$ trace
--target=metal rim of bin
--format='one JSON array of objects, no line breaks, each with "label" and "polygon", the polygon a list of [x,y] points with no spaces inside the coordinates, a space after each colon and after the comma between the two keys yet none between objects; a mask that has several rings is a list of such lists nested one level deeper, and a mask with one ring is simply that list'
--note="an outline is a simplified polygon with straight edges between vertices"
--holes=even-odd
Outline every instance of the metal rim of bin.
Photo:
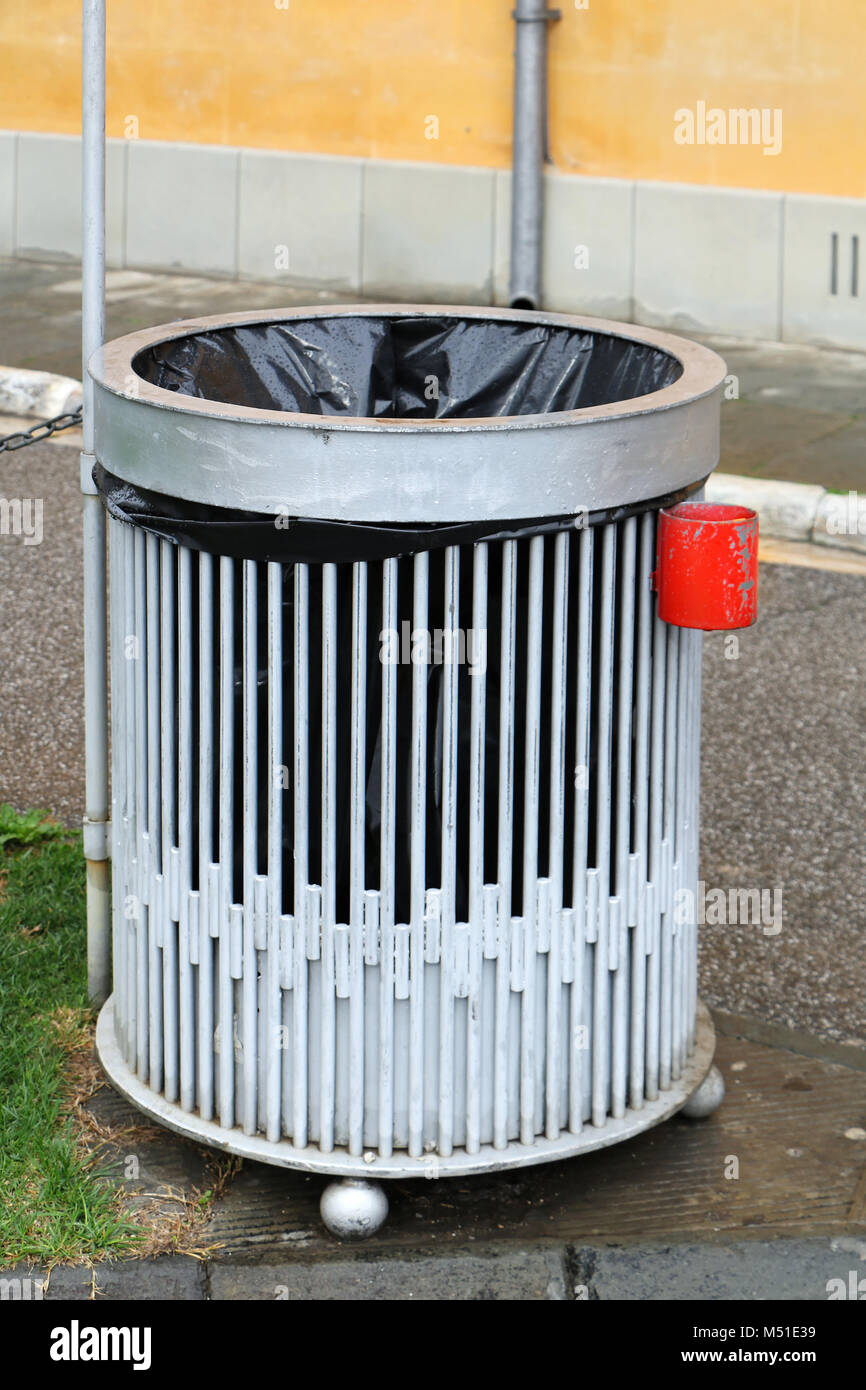
[{"label": "metal rim of bin", "polygon": [[386,1157],[373,1150],[354,1156],[345,1150],[322,1152],[314,1143],[301,1150],[285,1139],[273,1144],[263,1134],[247,1135],[238,1128],[228,1130],[216,1120],[206,1121],[150,1089],[125,1063],[115,1036],[113,996],[100,1010],[96,1034],[96,1051],[110,1081],[138,1110],[181,1136],[252,1161],[329,1176],[380,1179],[399,1179],[480,1174],[547,1163],[612,1146],[660,1124],[681,1110],[709,1073],[715,1051],[715,1032],[711,1016],[702,1001],[698,1000],[695,1048],[677,1081],[639,1109],[628,1108],[621,1118],[608,1117],[602,1126],[589,1125],[578,1135],[564,1132],[554,1140],[540,1134],[530,1146],[513,1140],[503,1150],[486,1143],[476,1153],[457,1148],[447,1159],[433,1152],[414,1159],[404,1149]]},{"label": "metal rim of bin", "polygon": [[[726,366],[714,351],[674,335],[591,317],[465,306],[365,305],[250,312],[180,321],[128,335],[101,347],[89,361],[100,457],[126,482],[183,500],[267,514],[291,510],[291,515],[363,522],[436,523],[507,520],[612,510],[665,497],[703,480],[717,464],[719,452],[719,398]],[[668,386],[644,396],[568,411],[484,418],[402,419],[315,415],[248,407],[188,396],[147,383],[134,369],[135,356],[152,345],[234,326],[305,321],[314,318],[413,316],[557,327],[619,338],[661,351],[682,365],[681,376]],[[406,470],[406,436],[411,436],[413,469]],[[204,456],[220,459],[219,471],[201,464]],[[255,454],[249,450],[250,425],[255,425]],[[447,459],[441,451],[441,435],[449,436]]]}]

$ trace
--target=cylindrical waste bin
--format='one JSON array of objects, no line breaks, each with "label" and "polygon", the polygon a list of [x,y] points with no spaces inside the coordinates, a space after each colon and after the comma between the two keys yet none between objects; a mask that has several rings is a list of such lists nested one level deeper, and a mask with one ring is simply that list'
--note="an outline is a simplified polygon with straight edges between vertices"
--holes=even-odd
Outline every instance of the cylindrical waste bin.
[{"label": "cylindrical waste bin", "polygon": [[701,633],[663,624],[652,588],[658,508],[696,495],[717,461],[723,362],[707,348],[652,330],[569,316],[467,308],[363,306],[308,309],[178,322],[111,342],[93,358],[98,484],[110,516],[114,991],[99,1020],[98,1050],[112,1081],[142,1109],[185,1135],[258,1160],[357,1179],[463,1174],[559,1158],[631,1136],[680,1108],[709,1071],[713,1028],[696,995],[696,945]]}]

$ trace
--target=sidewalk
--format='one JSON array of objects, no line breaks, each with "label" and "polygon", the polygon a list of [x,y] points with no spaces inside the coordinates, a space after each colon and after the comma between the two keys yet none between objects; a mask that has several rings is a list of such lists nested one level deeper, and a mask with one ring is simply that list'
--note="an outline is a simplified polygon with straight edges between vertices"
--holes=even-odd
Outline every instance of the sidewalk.
[{"label": "sidewalk", "polygon": [[[673,1119],[629,1142],[567,1162],[464,1179],[388,1183],[391,1214],[383,1230],[360,1246],[340,1245],[323,1231],[317,1210],[323,1179],[246,1162],[195,1237],[195,1252],[53,1270],[44,1297],[49,1299],[300,1300],[827,1300],[829,1279],[842,1280],[846,1289],[866,1274],[866,1185],[863,1166],[866,1071],[788,1049],[815,1046],[810,1038],[788,1034],[786,1048],[749,1041],[734,1020],[720,1014],[718,1057],[729,1091],[720,1111],[704,1122]],[[205,1152],[153,1125],[106,1088],[89,1103],[110,1143],[104,1160],[122,1187],[164,1218],[173,1203],[178,1215],[210,1181]],[[45,1270],[0,1270],[0,1278],[45,1279]],[[122,1177],[131,1153],[140,1163],[135,1180]]]},{"label": "sidewalk", "polygon": [[[800,346],[717,338],[703,340],[723,355],[740,396],[723,405],[721,471],[798,482],[813,482],[841,492],[866,488],[866,355]],[[80,272],[77,265],[0,259],[0,365],[34,368],[80,378]],[[338,301],[335,295],[271,284],[124,270],[107,272],[107,333],[109,338],[174,319],[251,309]]]}]

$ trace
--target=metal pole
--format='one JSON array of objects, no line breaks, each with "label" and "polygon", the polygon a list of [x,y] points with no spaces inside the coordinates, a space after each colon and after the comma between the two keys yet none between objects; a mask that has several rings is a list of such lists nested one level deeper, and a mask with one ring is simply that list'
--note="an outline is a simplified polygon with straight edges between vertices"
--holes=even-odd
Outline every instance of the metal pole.
[{"label": "metal pole", "polygon": [[541,299],[541,260],[543,201],[542,173],[546,150],[547,92],[547,26],[560,17],[560,11],[547,9],[546,0],[517,0],[514,12],[515,36],[511,250],[509,302],[512,307],[531,309],[539,307]]},{"label": "metal pole", "polygon": [[87,937],[89,997],[98,1006],[110,993],[111,948],[110,933],[107,684],[106,578],[105,514],[92,479],[94,463],[93,387],[87,376],[87,360],[104,343],[105,212],[105,0],[82,0],[82,268],[83,448],[80,459],[83,504],[85,738],[86,778],[83,830],[87,875]]}]

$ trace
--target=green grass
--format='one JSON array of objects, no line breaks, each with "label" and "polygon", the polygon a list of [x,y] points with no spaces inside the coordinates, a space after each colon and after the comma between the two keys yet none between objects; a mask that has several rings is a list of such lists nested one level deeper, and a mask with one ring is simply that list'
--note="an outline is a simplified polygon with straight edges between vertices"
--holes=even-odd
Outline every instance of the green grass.
[{"label": "green grass", "polygon": [[18,816],[6,805],[0,809],[0,1266],[27,1259],[49,1264],[59,1260],[116,1255],[132,1248],[139,1236],[119,1208],[112,1186],[97,1174],[82,1145],[76,1142],[73,1123],[63,1101],[69,1052],[87,1041],[92,1020],[86,996],[85,877],[80,837],[48,820],[42,811]]}]

